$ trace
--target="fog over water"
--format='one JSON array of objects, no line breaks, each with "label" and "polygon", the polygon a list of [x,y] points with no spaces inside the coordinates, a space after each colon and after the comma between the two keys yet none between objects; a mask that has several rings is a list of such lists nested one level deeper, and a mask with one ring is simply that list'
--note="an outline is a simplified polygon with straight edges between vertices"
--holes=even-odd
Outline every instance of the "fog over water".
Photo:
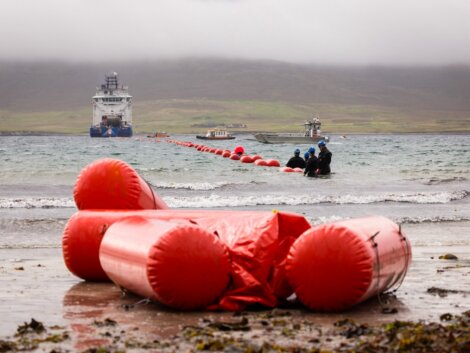
[{"label": "fog over water", "polygon": [[301,0],[136,0],[131,2],[122,0],[2,0],[0,15],[0,60],[70,60],[74,61],[147,60],[192,57],[214,57],[244,59],[268,59],[298,63],[339,64],[427,65],[470,64],[470,1],[466,0],[335,0],[323,1]]}]

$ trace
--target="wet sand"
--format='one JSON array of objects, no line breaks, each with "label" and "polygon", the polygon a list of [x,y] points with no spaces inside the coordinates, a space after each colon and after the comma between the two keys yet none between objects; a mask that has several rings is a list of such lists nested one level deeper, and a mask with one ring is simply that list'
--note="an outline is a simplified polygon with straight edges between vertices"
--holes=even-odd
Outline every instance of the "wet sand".
[{"label": "wet sand", "polygon": [[[35,249],[0,249],[0,302],[0,316],[0,340],[10,338],[15,334],[17,327],[33,318],[48,326],[58,325],[68,332],[68,338],[60,345],[77,350],[109,345],[117,334],[127,337],[151,337],[155,340],[170,339],[181,332],[182,326],[195,325],[204,319],[208,322],[240,321],[233,313],[207,312],[174,312],[154,303],[147,303],[137,296],[125,295],[112,283],[90,283],[84,282],[70,274],[64,265],[60,248],[39,248]],[[326,331],[334,327],[334,323],[347,318],[372,325],[398,320],[415,321],[439,321],[442,314],[449,313],[453,315],[461,314],[470,309],[470,247],[468,243],[469,221],[456,224],[424,224],[406,225],[405,230],[412,242],[413,260],[405,280],[394,296],[374,298],[343,313],[316,313],[303,308],[299,305],[285,309],[276,309],[273,316],[271,310],[252,311],[247,314],[251,322],[261,322],[267,317],[271,320],[283,310],[288,310],[288,322],[305,322],[311,331],[313,326]],[[285,339],[290,335],[282,333],[285,328],[267,332],[260,323],[258,331],[254,330],[248,338],[255,341],[259,336],[279,334]],[[448,253],[456,255],[459,260],[443,260],[438,257]],[[433,286],[447,291],[429,291]],[[447,239],[433,244],[433,239]],[[273,327],[270,320],[267,326]],[[303,339],[297,335],[296,340]],[[114,332],[110,333],[112,325]]]}]

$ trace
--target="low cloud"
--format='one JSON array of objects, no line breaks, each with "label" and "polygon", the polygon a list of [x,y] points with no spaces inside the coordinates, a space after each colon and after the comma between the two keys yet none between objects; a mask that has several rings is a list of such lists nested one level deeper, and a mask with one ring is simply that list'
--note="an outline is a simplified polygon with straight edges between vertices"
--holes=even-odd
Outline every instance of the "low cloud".
[{"label": "low cloud", "polygon": [[139,60],[167,59],[187,57],[212,57],[254,59],[267,59],[290,62],[328,64],[440,65],[445,64],[470,64],[470,0],[357,0],[353,1],[343,0],[316,1],[308,0],[137,0],[133,1],[111,0],[3,0],[0,15],[0,60],[69,60],[76,61]]}]

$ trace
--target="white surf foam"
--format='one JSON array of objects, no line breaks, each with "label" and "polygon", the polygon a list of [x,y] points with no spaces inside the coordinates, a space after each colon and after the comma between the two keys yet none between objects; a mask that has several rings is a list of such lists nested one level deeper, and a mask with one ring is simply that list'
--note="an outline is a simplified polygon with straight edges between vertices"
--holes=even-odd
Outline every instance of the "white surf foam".
[{"label": "white surf foam", "polygon": [[0,208],[72,208],[76,207],[73,199],[69,198],[0,198]]},{"label": "white surf foam", "polygon": [[366,195],[345,194],[341,195],[249,195],[238,196],[234,195],[229,196],[216,194],[212,194],[205,196],[179,197],[166,197],[165,200],[170,207],[177,208],[202,208],[225,207],[236,207],[266,205],[303,205],[327,203],[334,204],[367,204],[385,202],[398,202],[424,204],[443,204],[462,199],[470,195],[467,191],[458,191],[454,192],[448,192],[390,193],[386,193]]}]

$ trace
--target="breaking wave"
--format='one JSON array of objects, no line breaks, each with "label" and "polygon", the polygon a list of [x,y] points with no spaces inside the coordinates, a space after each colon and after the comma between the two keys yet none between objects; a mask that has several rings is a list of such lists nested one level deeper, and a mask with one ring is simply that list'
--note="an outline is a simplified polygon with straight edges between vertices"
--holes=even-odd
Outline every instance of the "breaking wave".
[{"label": "breaking wave", "polygon": [[215,194],[200,196],[184,197],[174,196],[165,198],[166,203],[173,208],[204,208],[227,207],[236,207],[266,205],[299,205],[322,204],[326,203],[331,204],[368,204],[384,202],[396,202],[426,204],[443,204],[469,197],[470,193],[465,191],[447,192],[423,193],[388,193],[372,195],[355,195],[351,194],[337,195],[248,195],[240,196],[232,195],[228,196]]},{"label": "breaking wave", "polygon": [[236,185],[234,183],[226,182],[219,182],[211,183],[207,182],[193,183],[178,183],[169,182],[165,183],[156,183],[151,185],[158,189],[182,189],[191,190],[204,191],[213,190],[221,188],[232,185]]},{"label": "breaking wave", "polygon": [[393,220],[397,222],[397,223],[410,224],[432,223],[451,222],[461,222],[470,221],[470,216],[462,216],[458,215],[456,216],[433,216],[411,217],[403,217],[395,219]]},{"label": "breaking wave", "polygon": [[467,181],[468,179],[464,177],[456,177],[444,178],[432,177],[423,184],[428,185],[436,185],[449,183],[456,182],[460,182]]},{"label": "breaking wave", "polygon": [[[299,205],[328,204],[369,204],[387,202],[427,204],[444,204],[463,199],[470,196],[470,192],[464,190],[451,192],[423,192],[385,193],[366,195],[362,194],[318,195],[255,194],[235,195],[210,194],[185,196],[167,196],[163,198],[170,208],[201,208],[236,207],[267,205],[288,205],[292,206]],[[0,198],[0,209],[11,208],[76,208],[73,198],[60,198],[28,197],[26,198]],[[230,185],[232,183],[211,184],[202,183],[198,184],[188,184],[187,187],[193,190],[212,190]],[[166,188],[184,188],[184,184],[168,184]]]},{"label": "breaking wave", "polygon": [[31,197],[29,198],[0,198],[0,209],[3,208],[74,208],[76,207],[73,199],[69,198],[35,198]]}]

